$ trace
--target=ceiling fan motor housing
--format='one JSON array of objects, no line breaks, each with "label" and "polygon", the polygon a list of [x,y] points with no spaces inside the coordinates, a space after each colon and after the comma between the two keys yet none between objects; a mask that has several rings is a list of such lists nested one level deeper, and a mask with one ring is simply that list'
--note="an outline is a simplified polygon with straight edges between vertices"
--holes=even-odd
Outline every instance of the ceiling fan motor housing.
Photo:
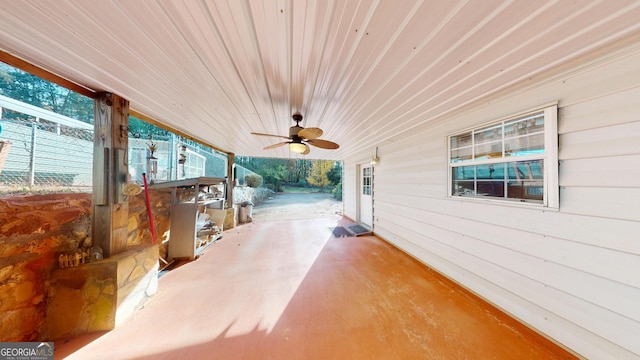
[{"label": "ceiling fan motor housing", "polygon": [[289,134],[290,137],[296,136],[297,137],[299,132],[304,128],[297,125],[295,126],[290,127]]},{"label": "ceiling fan motor housing", "polygon": [[296,113],[291,116],[296,123],[297,124],[291,127],[290,126],[289,135],[291,137],[296,136],[298,135],[299,131],[303,129],[303,127],[299,126],[299,122],[302,121],[303,117],[300,113]]}]

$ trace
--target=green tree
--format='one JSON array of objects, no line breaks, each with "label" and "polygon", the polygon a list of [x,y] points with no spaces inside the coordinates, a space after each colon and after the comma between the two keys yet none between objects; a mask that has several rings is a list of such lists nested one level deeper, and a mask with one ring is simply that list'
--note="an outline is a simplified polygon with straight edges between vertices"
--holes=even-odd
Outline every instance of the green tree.
[{"label": "green tree", "polygon": [[326,186],[332,184],[327,175],[331,170],[334,166],[334,161],[328,160],[315,160],[310,170],[309,176],[307,177],[307,181],[312,185],[320,187],[321,191],[324,191]]},{"label": "green tree", "polygon": [[327,176],[331,184],[334,185],[341,183],[342,179],[342,163],[338,161],[336,161],[331,169],[327,174]]},{"label": "green tree", "polygon": [[[132,116],[129,116],[129,127],[130,135],[136,138],[153,139],[165,139],[169,137],[171,133],[168,131],[158,127],[154,125]],[[198,146],[202,146],[188,139],[183,139],[182,141],[191,145]]]},{"label": "green tree", "polygon": [[312,164],[312,160],[300,159],[290,159],[288,165],[289,176],[288,181],[291,183],[302,185],[306,185],[306,179]]},{"label": "green tree", "polygon": [[[63,115],[88,123],[93,123],[94,111],[94,107],[93,100],[70,90],[48,81],[5,64],[0,63],[0,94]],[[7,117],[14,118],[22,118],[21,114],[11,114]]]},{"label": "green tree", "polygon": [[[237,156],[236,162],[246,168],[262,176],[263,177],[265,186],[275,191],[281,191],[282,187],[285,182],[291,183],[295,185],[307,187],[309,184],[323,188],[329,185],[335,185],[341,182],[342,165],[338,162],[334,165],[334,161],[329,161],[298,159],[264,158],[244,157]],[[312,177],[313,169],[319,167],[318,162],[321,162],[324,169],[324,178],[319,180],[319,183],[312,183],[308,180]]]},{"label": "green tree", "polygon": [[333,196],[336,200],[342,200],[342,162],[335,162],[333,168],[328,172],[327,176],[332,185],[334,185],[332,192]]},{"label": "green tree", "polygon": [[268,168],[263,169],[261,174],[266,184],[272,185],[267,187],[272,190],[278,192],[282,191],[283,182],[286,178],[287,173],[285,164],[276,164]]}]

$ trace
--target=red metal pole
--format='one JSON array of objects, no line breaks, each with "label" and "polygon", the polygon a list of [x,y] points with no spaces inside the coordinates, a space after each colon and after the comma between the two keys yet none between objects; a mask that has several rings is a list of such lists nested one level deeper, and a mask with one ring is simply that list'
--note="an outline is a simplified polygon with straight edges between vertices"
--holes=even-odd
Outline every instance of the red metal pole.
[{"label": "red metal pole", "polygon": [[145,195],[147,211],[149,219],[152,241],[153,244],[156,244],[157,240],[156,239],[156,234],[153,219],[151,207],[149,195],[147,182],[146,173],[142,174],[143,179]]}]

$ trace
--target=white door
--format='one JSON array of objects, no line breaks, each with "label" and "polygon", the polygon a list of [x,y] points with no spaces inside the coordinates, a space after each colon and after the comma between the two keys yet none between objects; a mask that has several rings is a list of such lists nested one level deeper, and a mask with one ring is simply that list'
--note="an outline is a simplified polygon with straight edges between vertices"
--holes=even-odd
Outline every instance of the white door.
[{"label": "white door", "polygon": [[373,204],[372,200],[373,178],[373,168],[369,163],[365,163],[360,165],[360,189],[359,193],[360,199],[360,212],[359,221],[371,227],[372,225],[372,210]]}]

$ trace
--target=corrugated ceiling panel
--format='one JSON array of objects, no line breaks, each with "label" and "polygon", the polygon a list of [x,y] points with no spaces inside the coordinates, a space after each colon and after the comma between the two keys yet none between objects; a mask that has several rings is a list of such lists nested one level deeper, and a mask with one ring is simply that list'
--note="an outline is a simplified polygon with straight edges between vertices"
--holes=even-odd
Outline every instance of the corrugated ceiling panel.
[{"label": "corrugated ceiling panel", "polygon": [[526,83],[527,79],[572,61],[590,51],[610,45],[627,36],[640,37],[640,1],[594,1],[573,3],[568,1],[506,2],[494,0],[467,2],[441,1],[289,1],[285,0],[239,1],[97,1],[78,0],[49,2],[5,1],[0,9],[0,49],[95,90],[115,92],[129,99],[133,109],[222,149],[245,155],[289,157],[286,147],[266,152],[260,149],[280,139],[252,136],[252,131],[286,136],[292,123],[291,114],[299,110],[304,116],[303,126],[324,128],[323,138],[342,144],[336,152],[313,148],[310,158],[343,158],[410,131],[415,127],[508,87]]}]

